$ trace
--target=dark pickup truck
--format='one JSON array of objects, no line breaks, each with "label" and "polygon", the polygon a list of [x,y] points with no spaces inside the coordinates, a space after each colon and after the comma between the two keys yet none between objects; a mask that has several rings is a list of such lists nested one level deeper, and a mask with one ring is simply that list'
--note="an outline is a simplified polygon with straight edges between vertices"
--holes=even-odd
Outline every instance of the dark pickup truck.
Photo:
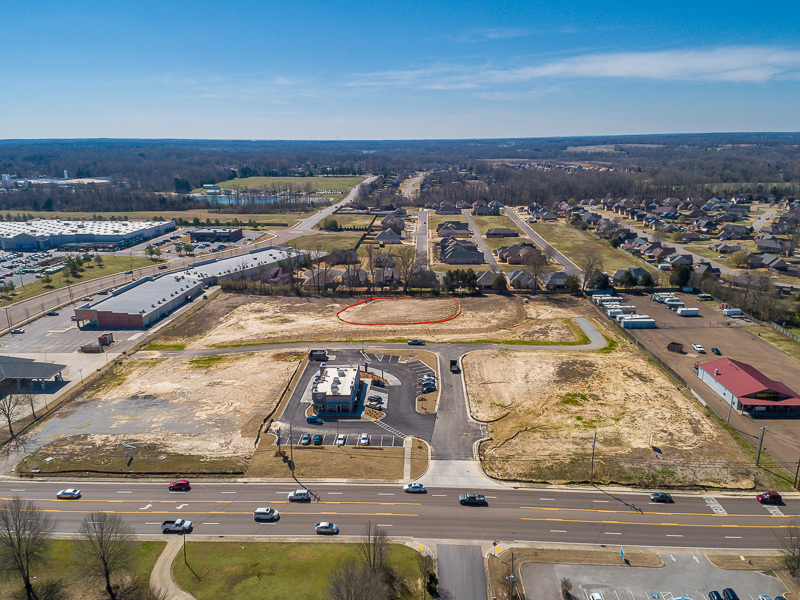
[{"label": "dark pickup truck", "polygon": [[485,497],[481,494],[470,493],[466,493],[459,496],[459,501],[461,505],[471,505],[482,506],[487,504]]},{"label": "dark pickup truck", "polygon": [[457,359],[451,359],[450,362],[450,371],[453,373],[459,373],[460,371]]}]

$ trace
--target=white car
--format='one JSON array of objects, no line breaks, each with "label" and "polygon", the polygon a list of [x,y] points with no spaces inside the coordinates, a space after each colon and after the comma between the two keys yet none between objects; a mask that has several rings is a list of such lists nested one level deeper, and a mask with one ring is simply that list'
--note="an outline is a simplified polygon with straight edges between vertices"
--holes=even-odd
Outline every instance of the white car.
[{"label": "white car", "polygon": [[62,490],[57,493],[57,499],[78,499],[82,496],[80,490],[72,488]]},{"label": "white car", "polygon": [[707,353],[706,352],[703,346],[699,344],[692,344],[692,348],[698,353],[703,354]]},{"label": "white car", "polygon": [[367,433],[361,433],[359,444],[362,446],[368,446],[370,445],[370,441],[369,436]]},{"label": "white car", "polygon": [[339,533],[338,525],[330,522],[320,522],[315,525],[315,532],[318,534],[328,534],[335,535]]},{"label": "white car", "polygon": [[602,596],[599,592],[595,592],[591,594],[590,593],[589,600],[603,600]]},{"label": "white car", "polygon": [[288,501],[310,501],[311,499],[310,493],[305,489],[299,489],[301,490],[296,490],[288,494]]},{"label": "white car", "polygon": [[259,507],[254,511],[253,516],[255,521],[263,520],[267,520],[274,521],[278,520],[280,516],[278,511],[272,508],[266,507]]},{"label": "white car", "polygon": [[411,483],[403,485],[403,491],[407,493],[426,493],[425,486],[420,483],[415,482]]},{"label": "white car", "polygon": [[336,445],[339,446],[343,446],[346,444],[346,440],[347,438],[346,434],[339,434],[336,440]]}]

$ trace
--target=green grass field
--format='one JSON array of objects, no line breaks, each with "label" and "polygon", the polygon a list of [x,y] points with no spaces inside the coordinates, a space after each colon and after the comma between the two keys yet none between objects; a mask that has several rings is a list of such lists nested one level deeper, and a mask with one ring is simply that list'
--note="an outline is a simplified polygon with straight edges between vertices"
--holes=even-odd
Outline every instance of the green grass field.
[{"label": "green grass field", "polygon": [[[61,579],[66,583],[70,598],[96,597],[87,595],[91,590],[104,591],[104,584],[87,577],[84,570],[79,547],[82,542],[78,540],[52,540],[46,553],[44,566],[34,567],[33,574],[39,579]],[[129,570],[147,583],[157,558],[166,546],[165,541],[134,542],[133,559]],[[0,598],[15,598],[14,593],[22,587],[18,575],[10,572],[0,574]]]},{"label": "green grass field", "polygon": [[448,221],[452,221],[466,223],[466,218],[462,215],[437,215],[431,212],[429,214],[428,220],[429,236],[435,237],[438,226],[442,223]]},{"label": "green grass field", "polygon": [[332,234],[316,234],[303,236],[293,239],[290,243],[294,248],[316,250],[318,246],[320,250],[329,252],[334,250],[351,249],[355,247],[361,237],[362,236],[358,234],[334,233]]},{"label": "green grass field", "polygon": [[[97,278],[123,272],[127,270],[151,266],[165,261],[161,260],[155,261],[145,257],[131,257],[122,255],[110,256],[103,255],[103,265],[98,267],[94,261],[84,266],[84,271],[80,272],[78,278],[70,277],[70,285],[75,286]],[[22,301],[41,294],[66,287],[66,283],[62,272],[52,275],[52,282],[47,286],[40,280],[29,283],[23,287],[19,286],[19,277],[15,278],[16,289],[10,298],[4,297],[0,298],[0,307]]]},{"label": "green grass field", "polygon": [[590,232],[576,229],[568,226],[562,222],[546,223],[541,222],[531,224],[531,228],[538,233],[564,255],[580,267],[583,257],[590,252],[596,253],[603,259],[603,270],[612,274],[618,269],[625,269],[631,267],[644,267],[654,272],[654,268],[641,261],[637,260],[623,252],[598,239]]},{"label": "green grass field", "polygon": [[[307,600],[323,600],[326,596],[327,576],[339,562],[355,555],[356,544],[310,542],[300,543],[187,542],[187,568],[182,555],[177,557],[172,566],[174,580],[182,588],[190,593],[198,600],[216,600],[220,598],[234,598],[238,600],[294,600],[300,598]],[[408,600],[422,597],[415,559],[417,551],[402,545],[392,545],[388,561],[410,590],[399,597]],[[310,532],[313,521],[308,517]],[[256,524],[256,528],[271,527]]]},{"label": "green grass field", "polygon": [[[223,181],[216,184],[222,188],[236,190],[249,189],[254,190],[271,189],[274,184],[284,185],[289,184],[301,189],[308,187],[311,191],[322,190],[334,190],[339,193],[348,191],[367,177],[248,177],[250,178],[235,179]],[[196,193],[201,193],[203,189],[199,188],[192,191]]]},{"label": "green grass field", "polygon": [[[333,219],[338,223],[340,227],[361,227],[365,228],[369,227],[376,218],[376,215],[371,215],[357,214],[353,215],[345,214],[334,214],[329,217]],[[323,221],[320,221],[315,227],[315,229],[320,229],[322,225]]]},{"label": "green grass field", "polygon": [[210,219],[213,225],[218,219],[222,225],[236,219],[245,223],[252,220],[258,223],[269,223],[278,226],[291,226],[299,220],[298,213],[265,214],[237,213],[226,212],[223,205],[219,210],[197,209],[182,211],[142,211],[120,212],[102,212],[98,213],[80,212],[6,211],[13,216],[33,214],[34,218],[51,219],[90,220],[95,216],[102,217],[107,220],[112,217],[133,220],[151,220],[156,217],[166,220],[176,220],[180,218],[190,222],[197,218],[204,224]]}]

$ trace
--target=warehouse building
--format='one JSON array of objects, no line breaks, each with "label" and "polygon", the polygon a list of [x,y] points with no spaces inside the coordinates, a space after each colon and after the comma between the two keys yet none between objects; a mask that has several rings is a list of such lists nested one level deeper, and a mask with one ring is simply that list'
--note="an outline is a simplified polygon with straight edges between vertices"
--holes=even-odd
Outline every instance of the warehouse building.
[{"label": "warehouse building", "polygon": [[313,378],[311,386],[311,394],[314,412],[318,414],[343,413],[353,413],[357,406],[360,390],[360,372],[358,366],[337,366],[321,365],[318,375]]},{"label": "warehouse building", "polygon": [[291,257],[300,257],[303,253],[291,248],[271,246],[261,249],[254,250],[247,254],[219,260],[211,260],[199,263],[186,270],[186,276],[200,278],[207,285],[216,285],[220,280],[225,278],[240,279],[254,276],[266,270]]},{"label": "warehouse building", "polygon": [[114,248],[122,248],[131,246],[160,235],[175,230],[175,221],[71,221],[34,219],[24,222],[0,221],[0,246],[3,250],[20,251],[32,251],[69,246],[100,246]]},{"label": "warehouse building", "polygon": [[242,229],[226,228],[201,228],[189,232],[191,242],[234,242],[243,238],[243,233]]},{"label": "warehouse building", "polygon": [[800,413],[800,398],[797,393],[781,382],[772,380],[751,365],[733,359],[721,358],[710,362],[695,365],[695,371],[698,377],[710,387],[728,404],[739,410],[744,410],[754,415],[796,415]]}]

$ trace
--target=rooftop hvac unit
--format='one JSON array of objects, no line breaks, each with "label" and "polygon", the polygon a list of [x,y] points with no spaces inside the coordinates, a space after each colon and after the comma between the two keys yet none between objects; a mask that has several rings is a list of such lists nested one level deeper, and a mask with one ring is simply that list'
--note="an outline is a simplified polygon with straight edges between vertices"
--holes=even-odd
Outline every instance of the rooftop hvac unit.
[{"label": "rooftop hvac unit", "polygon": [[720,374],[719,371],[719,369],[715,369],[714,371],[714,375],[717,376]]}]

